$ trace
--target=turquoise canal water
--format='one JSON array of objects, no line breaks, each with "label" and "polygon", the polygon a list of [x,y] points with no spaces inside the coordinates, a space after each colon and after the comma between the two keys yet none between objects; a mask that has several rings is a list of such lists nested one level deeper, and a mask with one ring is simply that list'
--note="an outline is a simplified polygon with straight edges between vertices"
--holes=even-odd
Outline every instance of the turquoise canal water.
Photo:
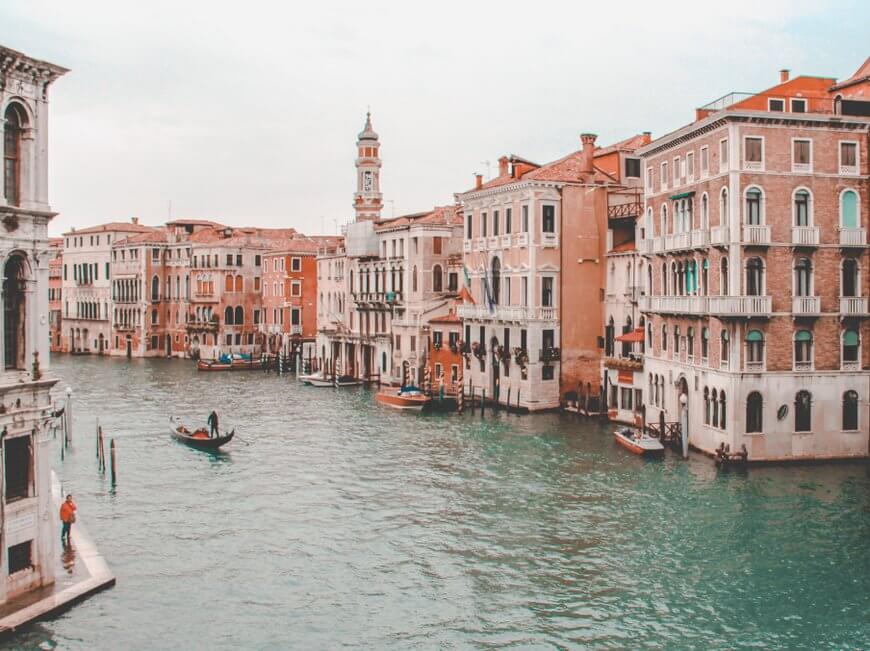
[{"label": "turquoise canal water", "polygon": [[[82,520],[117,576],[117,586],[18,636],[10,646],[47,649],[323,649],[343,646],[377,649],[451,648],[726,649],[746,648],[853,649],[870,647],[870,477],[864,465],[753,468],[746,472],[718,472],[706,457],[645,462],[615,446],[607,428],[560,415],[407,415],[378,408],[368,390],[315,389],[264,373],[198,374],[188,362],[59,357],[53,369],[75,391],[74,447],[63,462],[55,445],[56,467],[67,491],[75,494]],[[167,417],[174,413],[205,417],[213,406],[241,436],[222,457],[192,450],[169,439]],[[97,416],[119,448],[119,481],[115,491],[97,472],[94,431]]]}]

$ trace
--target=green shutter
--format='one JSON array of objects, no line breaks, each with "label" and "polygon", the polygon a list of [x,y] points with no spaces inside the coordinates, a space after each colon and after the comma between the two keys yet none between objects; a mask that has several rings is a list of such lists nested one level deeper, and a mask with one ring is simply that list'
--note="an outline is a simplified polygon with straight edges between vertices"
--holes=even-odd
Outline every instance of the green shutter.
[{"label": "green shutter", "polygon": [[809,331],[805,330],[801,330],[796,333],[795,337],[795,341],[812,341],[812,335]]},{"label": "green shutter", "polygon": [[752,330],[747,333],[746,341],[751,342],[758,342],[763,341],[763,336],[761,332],[757,330]]},{"label": "green shutter", "polygon": [[853,190],[849,190],[843,193],[841,200],[841,226],[844,228],[858,228],[857,205],[857,195]]},{"label": "green shutter", "polygon": [[857,346],[859,342],[859,338],[857,332],[853,330],[847,330],[844,335],[843,342],[845,346]]}]

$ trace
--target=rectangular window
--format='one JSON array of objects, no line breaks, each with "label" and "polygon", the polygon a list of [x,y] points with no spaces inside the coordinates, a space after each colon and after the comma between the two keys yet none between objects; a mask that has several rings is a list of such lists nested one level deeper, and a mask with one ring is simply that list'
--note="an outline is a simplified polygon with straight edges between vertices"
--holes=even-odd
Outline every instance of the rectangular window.
[{"label": "rectangular window", "polygon": [[646,189],[651,192],[653,187],[653,171],[651,167],[646,168]]},{"label": "rectangular window", "polygon": [[521,208],[521,232],[525,233],[529,233],[529,206],[524,204]]},{"label": "rectangular window", "polygon": [[253,323],[254,325],[258,325],[260,321],[260,311],[259,309],[255,309],[254,311],[253,309]]},{"label": "rectangular window", "polygon": [[701,177],[705,177],[708,173],[709,169],[709,147],[705,146],[700,149],[700,159],[699,163],[700,167],[700,173]]},{"label": "rectangular window", "polygon": [[4,444],[5,450],[5,462],[4,467],[6,488],[5,497],[7,503],[19,499],[28,497],[30,493],[32,466],[31,435],[26,435],[6,439]]},{"label": "rectangular window", "polygon": [[107,261],[105,264],[105,278],[108,279],[110,275],[110,269],[109,264]]},{"label": "rectangular window", "polygon": [[415,353],[416,349],[416,336],[411,334],[410,339],[410,351]]},{"label": "rectangular window", "polygon": [[256,267],[262,266],[261,265],[261,256],[259,255],[255,255],[254,259],[254,263]]},{"label": "rectangular window", "polygon": [[294,256],[291,260],[291,271],[296,272],[301,271],[302,265],[302,259]]},{"label": "rectangular window", "polygon": [[673,167],[672,171],[673,177],[673,187],[677,187],[680,183],[681,160],[680,157],[675,157],[673,161]]},{"label": "rectangular window", "polygon": [[694,180],[695,170],[694,168],[695,158],[694,152],[689,152],[686,156],[686,176],[689,182],[691,182]]},{"label": "rectangular window", "polygon": [[485,212],[481,214],[481,221],[480,219],[481,227],[481,237],[487,237],[487,215]]},{"label": "rectangular window", "polygon": [[500,232],[499,227],[500,226],[499,221],[499,211],[494,209],[493,214],[493,218],[492,223],[493,221],[492,236],[498,236]]},{"label": "rectangular window", "polygon": [[291,325],[297,326],[300,325],[301,320],[300,317],[301,311],[297,308],[293,308],[291,311]]},{"label": "rectangular window", "polygon": [[542,368],[542,380],[546,381],[554,379],[554,366],[550,365],[543,365]]},{"label": "rectangular window", "polygon": [[763,169],[763,139],[760,137],[746,137],[744,140],[744,165],[749,169]]},{"label": "rectangular window", "polygon": [[512,231],[512,209],[508,207],[505,211],[505,234],[510,234]]},{"label": "rectangular window", "polygon": [[32,556],[32,541],[27,541],[8,547],[8,570],[10,575],[23,570],[29,569],[33,567]]},{"label": "rectangular window", "polygon": [[633,410],[633,401],[632,403],[633,395],[633,390],[630,388],[620,387],[620,406],[622,410]]},{"label": "rectangular window", "polygon": [[291,286],[291,296],[297,297],[301,296],[301,281],[292,281]]},{"label": "rectangular window", "polygon": [[450,272],[448,275],[448,291],[453,292],[458,291],[458,272]]},{"label": "rectangular window", "polygon": [[542,277],[542,284],[541,303],[542,307],[553,307],[553,277]]},{"label": "rectangular window", "polygon": [[855,142],[840,142],[839,153],[839,174],[858,174],[859,170],[858,161],[858,144]]},{"label": "rectangular window", "polygon": [[792,166],[793,171],[810,171],[812,164],[811,156],[812,152],[811,140],[807,139],[793,139]]},{"label": "rectangular window", "polygon": [[641,164],[639,158],[630,158],[626,157],[625,160],[625,177],[640,178],[641,174]]},{"label": "rectangular window", "polygon": [[397,351],[401,352],[402,348],[401,335],[396,335],[395,338],[395,346]]},{"label": "rectangular window", "polygon": [[433,237],[433,254],[438,255],[442,254],[442,237]]},{"label": "rectangular window", "polygon": [[785,103],[784,99],[776,98],[768,98],[768,110],[775,112],[783,112],[785,109]]},{"label": "rectangular window", "polygon": [[260,291],[261,285],[261,281],[260,277],[254,277],[254,290],[256,291]]},{"label": "rectangular window", "polygon": [[233,262],[233,258],[232,254],[226,254],[226,266],[232,266]]},{"label": "rectangular window", "polygon": [[160,255],[159,249],[153,247],[152,252],[152,260],[155,261],[159,261]]},{"label": "rectangular window", "polygon": [[243,266],[243,258],[241,254],[237,254],[236,257],[236,265],[240,267]]},{"label": "rectangular window", "polygon": [[521,304],[524,308],[528,306],[528,276],[521,276]]},{"label": "rectangular window", "polygon": [[551,205],[542,205],[542,232],[547,233],[555,233],[555,206]]},{"label": "rectangular window", "polygon": [[790,100],[791,108],[791,112],[800,113],[805,113],[807,109],[807,103],[805,99],[791,98]]},{"label": "rectangular window", "polygon": [[728,139],[722,139],[719,144],[719,155],[720,171],[724,171],[728,168],[729,160],[729,148]]},{"label": "rectangular window", "polygon": [[[470,240],[472,239],[473,223],[473,218],[471,214],[466,214],[466,239]],[[395,254],[395,241],[393,241],[393,251]]]},{"label": "rectangular window", "polygon": [[660,190],[666,190],[668,186],[668,162],[662,162],[660,168]]}]

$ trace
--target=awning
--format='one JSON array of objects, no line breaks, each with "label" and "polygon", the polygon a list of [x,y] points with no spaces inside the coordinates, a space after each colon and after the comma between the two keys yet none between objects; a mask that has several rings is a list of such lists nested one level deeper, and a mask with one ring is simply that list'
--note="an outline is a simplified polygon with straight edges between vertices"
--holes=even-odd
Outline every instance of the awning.
[{"label": "awning", "polygon": [[644,332],[643,328],[637,328],[631,332],[620,335],[615,337],[616,341],[628,343],[642,343],[644,340]]},{"label": "awning", "polygon": [[689,191],[687,192],[681,193],[673,195],[669,197],[672,200],[687,198],[691,197],[695,195],[695,191]]}]

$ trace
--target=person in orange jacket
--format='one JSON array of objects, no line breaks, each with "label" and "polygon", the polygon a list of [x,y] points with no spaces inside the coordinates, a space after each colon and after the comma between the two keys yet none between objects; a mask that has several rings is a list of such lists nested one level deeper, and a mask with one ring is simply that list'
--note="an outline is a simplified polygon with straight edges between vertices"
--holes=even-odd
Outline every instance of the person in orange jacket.
[{"label": "person in orange jacket", "polygon": [[68,494],[65,499],[60,508],[60,517],[62,524],[61,542],[69,544],[70,538],[71,527],[77,517],[75,513],[77,508],[72,498],[72,494]]}]

